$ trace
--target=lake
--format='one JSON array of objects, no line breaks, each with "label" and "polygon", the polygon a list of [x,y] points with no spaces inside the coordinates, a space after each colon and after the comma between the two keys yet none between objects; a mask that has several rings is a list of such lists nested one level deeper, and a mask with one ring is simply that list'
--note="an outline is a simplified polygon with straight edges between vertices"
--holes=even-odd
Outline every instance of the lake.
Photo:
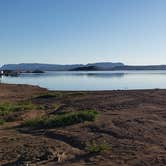
[{"label": "lake", "polygon": [[47,72],[40,74],[34,74],[30,73],[26,74],[22,74],[18,77],[8,77],[4,76],[0,78],[1,83],[5,83],[24,84],[37,85],[46,88],[50,90],[114,90],[121,89],[125,90],[130,89],[144,89],[161,88],[165,88],[166,90],[166,71],[88,71],[90,72],[84,71],[64,71],[57,72],[53,71],[55,72]]}]

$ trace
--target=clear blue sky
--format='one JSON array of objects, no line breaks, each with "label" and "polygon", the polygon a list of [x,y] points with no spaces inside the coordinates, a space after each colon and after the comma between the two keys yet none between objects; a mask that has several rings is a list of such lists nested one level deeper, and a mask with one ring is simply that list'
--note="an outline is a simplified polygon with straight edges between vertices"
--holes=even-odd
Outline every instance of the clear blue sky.
[{"label": "clear blue sky", "polygon": [[120,61],[129,64],[166,64],[166,0],[0,0],[0,64],[9,63],[35,62],[48,63],[56,63],[63,64],[96,62],[113,61],[113,62]]}]

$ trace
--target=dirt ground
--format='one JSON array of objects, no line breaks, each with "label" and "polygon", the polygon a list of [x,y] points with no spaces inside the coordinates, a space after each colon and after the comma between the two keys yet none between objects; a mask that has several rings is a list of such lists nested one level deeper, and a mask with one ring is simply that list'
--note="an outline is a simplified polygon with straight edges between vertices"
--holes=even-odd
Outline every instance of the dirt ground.
[{"label": "dirt ground", "polygon": [[[108,91],[86,92],[56,92],[33,86],[23,85],[16,85],[0,84],[0,103],[8,103],[23,102],[28,101],[35,105],[39,106],[38,109],[27,110],[11,113],[12,119],[7,121],[2,125],[0,125],[0,166],[53,166],[57,165],[64,166],[80,166],[84,165],[115,166],[166,166],[166,90],[161,90],[157,89],[153,90]],[[96,110],[99,114],[96,120],[91,122],[85,122],[58,128],[44,129],[37,129],[33,130],[20,126],[21,123],[27,119],[42,116],[46,116],[51,113],[55,115],[61,112],[75,112],[82,110]],[[90,152],[86,149],[87,143],[94,142],[98,145],[107,145],[106,150],[99,152]]]}]

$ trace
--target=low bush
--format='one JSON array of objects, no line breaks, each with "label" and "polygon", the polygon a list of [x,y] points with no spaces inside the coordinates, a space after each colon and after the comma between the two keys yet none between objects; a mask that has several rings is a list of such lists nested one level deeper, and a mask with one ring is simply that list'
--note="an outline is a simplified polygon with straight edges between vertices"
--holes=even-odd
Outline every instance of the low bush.
[{"label": "low bush", "polygon": [[86,111],[82,111],[67,113],[61,114],[54,116],[46,117],[42,117],[29,120],[25,121],[23,124],[23,126],[26,126],[36,128],[47,128],[60,127],[74,124],[79,123],[86,121],[93,121],[95,120],[98,113],[96,111],[92,110],[84,110]]},{"label": "low bush", "polygon": [[105,143],[96,143],[96,141],[92,141],[92,142],[87,143],[85,149],[87,151],[90,153],[101,153],[107,151],[109,148],[108,144],[104,142]]},{"label": "low bush", "polygon": [[0,119],[0,125],[3,125],[5,122],[3,119]]},{"label": "low bush", "polygon": [[61,96],[61,93],[59,92],[49,92],[47,93],[41,94],[33,97],[32,99],[45,98],[52,98]]},{"label": "low bush", "polygon": [[18,104],[16,103],[2,103],[4,104],[0,104],[0,115],[2,116],[7,115],[12,112],[21,111],[34,109],[35,107],[33,104],[29,103]]}]

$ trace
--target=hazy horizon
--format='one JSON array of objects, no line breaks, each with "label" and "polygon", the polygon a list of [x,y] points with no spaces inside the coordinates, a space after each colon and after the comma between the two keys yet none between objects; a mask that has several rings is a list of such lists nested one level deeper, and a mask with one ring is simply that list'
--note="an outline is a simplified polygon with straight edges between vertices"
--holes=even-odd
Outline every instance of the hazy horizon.
[{"label": "hazy horizon", "polygon": [[127,65],[159,65],[166,64],[166,49],[165,45],[166,41],[166,1],[164,0],[91,0],[51,0],[47,1],[43,0],[7,0],[3,1],[0,1],[0,51],[1,65],[5,64],[32,63],[65,64],[83,64],[99,62],[121,62]]}]

